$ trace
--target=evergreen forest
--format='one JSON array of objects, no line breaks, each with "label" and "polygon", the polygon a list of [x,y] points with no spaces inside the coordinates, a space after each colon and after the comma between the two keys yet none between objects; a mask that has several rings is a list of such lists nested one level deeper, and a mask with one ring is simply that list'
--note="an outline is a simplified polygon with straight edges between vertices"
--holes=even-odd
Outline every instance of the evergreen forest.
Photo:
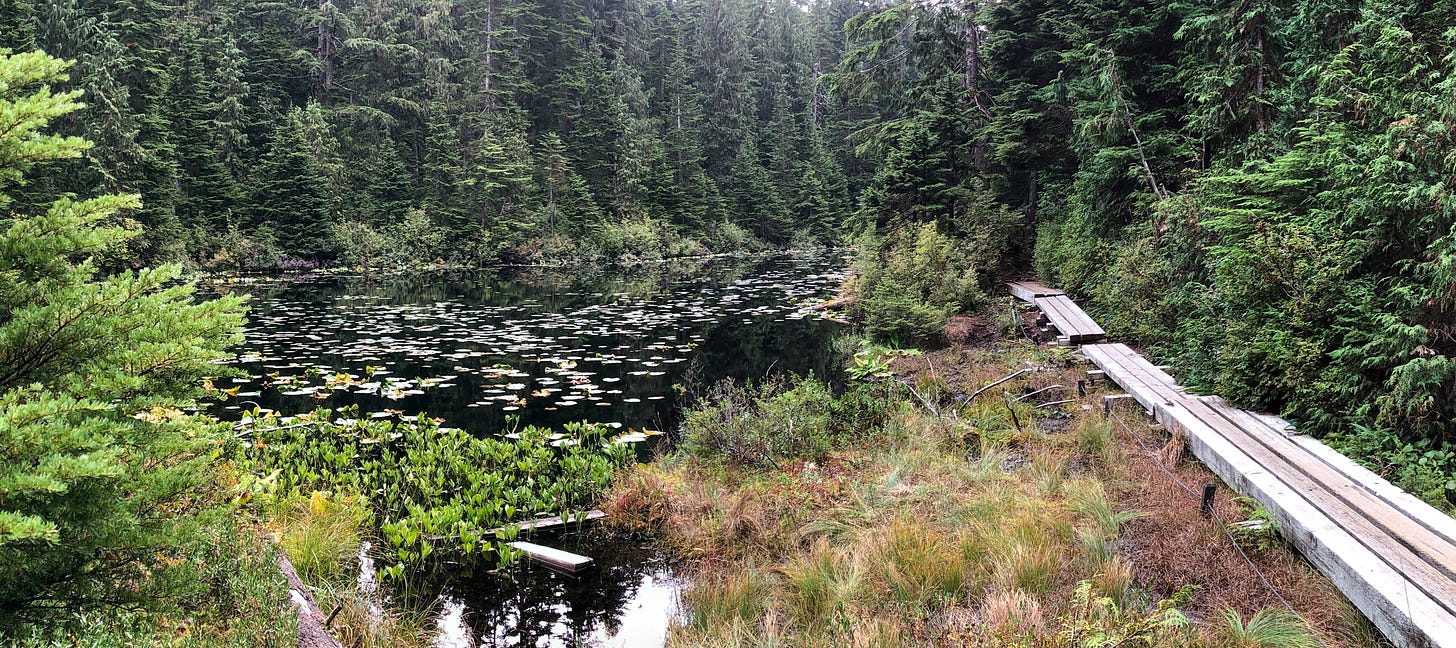
[{"label": "evergreen forest", "polygon": [[[167,587],[172,601],[223,600],[236,624],[256,622],[255,603],[278,586],[227,578],[256,571],[248,532],[215,520],[253,483],[221,448],[230,428],[191,411],[246,322],[245,299],[199,300],[185,278],[205,274],[642,264],[681,257],[844,246],[857,249],[848,314],[869,337],[899,347],[934,345],[952,315],[1004,308],[1002,281],[1033,276],[1067,291],[1114,336],[1175,367],[1182,382],[1249,408],[1278,414],[1447,513],[1456,502],[1456,0],[0,0],[0,478],[0,627],[41,629],[121,604],[141,609]],[[603,490],[620,455],[582,448],[583,475],[561,473],[559,483]],[[177,545],[237,558],[167,581],[167,570],[191,563],[157,548]],[[445,450],[540,459],[550,452],[451,437]],[[440,444],[421,415],[410,438]]]}]

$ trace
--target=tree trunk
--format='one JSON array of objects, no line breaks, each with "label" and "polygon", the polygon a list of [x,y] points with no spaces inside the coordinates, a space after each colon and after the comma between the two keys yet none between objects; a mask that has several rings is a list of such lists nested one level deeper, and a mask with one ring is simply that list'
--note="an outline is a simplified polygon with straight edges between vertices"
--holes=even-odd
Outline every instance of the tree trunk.
[{"label": "tree trunk", "polygon": [[289,585],[289,593],[292,607],[296,610],[298,617],[297,642],[298,648],[342,648],[338,641],[329,633],[325,625],[326,615],[316,604],[308,588],[301,580],[285,552],[279,548],[279,569]]}]

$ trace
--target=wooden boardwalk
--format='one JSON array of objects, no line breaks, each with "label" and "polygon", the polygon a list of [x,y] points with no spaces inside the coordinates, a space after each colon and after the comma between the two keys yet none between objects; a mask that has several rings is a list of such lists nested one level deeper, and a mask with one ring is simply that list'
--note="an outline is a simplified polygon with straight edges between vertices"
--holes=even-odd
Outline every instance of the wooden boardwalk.
[{"label": "wooden boardwalk", "polygon": [[1033,304],[1042,311],[1047,320],[1059,333],[1058,342],[1065,344],[1080,344],[1105,339],[1105,331],[1069,298],[1064,293],[1035,282],[1013,282],[1008,284],[1012,294],[1023,300]]},{"label": "wooden boardwalk", "polygon": [[1259,501],[1280,524],[1283,536],[1327,576],[1390,639],[1401,646],[1456,648],[1456,521],[1310,437],[1294,433],[1291,425],[1280,419],[1235,408],[1219,398],[1189,395],[1171,377],[1123,344],[1083,345],[1083,354],[1171,431],[1184,434],[1190,450],[1232,488]]}]

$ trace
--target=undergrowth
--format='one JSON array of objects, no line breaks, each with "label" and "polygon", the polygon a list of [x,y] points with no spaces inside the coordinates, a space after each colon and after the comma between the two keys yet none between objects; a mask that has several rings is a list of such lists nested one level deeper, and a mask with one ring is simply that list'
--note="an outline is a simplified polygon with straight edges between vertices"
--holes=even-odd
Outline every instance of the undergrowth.
[{"label": "undergrowth", "polygon": [[[964,403],[968,387],[945,378],[931,396],[914,397],[894,379],[855,383],[838,396],[807,380],[780,380],[757,391],[733,384],[718,387],[688,415],[680,451],[624,472],[607,498],[608,519],[621,531],[655,538],[690,561],[690,580],[682,597],[683,613],[670,635],[669,646],[1162,646],[1187,647],[1298,646],[1314,637],[1301,617],[1266,610],[1257,597],[1210,599],[1195,582],[1156,588],[1147,573],[1166,557],[1138,551],[1129,531],[1149,514],[1121,503],[1130,451],[1098,413],[1054,407],[1052,412],[1012,393],[1076,379],[1057,359],[1040,352],[977,355],[981,385],[1035,361],[1040,367],[1022,388],[1014,382]],[[1071,415],[1070,424],[1051,427],[1048,422]]]}]

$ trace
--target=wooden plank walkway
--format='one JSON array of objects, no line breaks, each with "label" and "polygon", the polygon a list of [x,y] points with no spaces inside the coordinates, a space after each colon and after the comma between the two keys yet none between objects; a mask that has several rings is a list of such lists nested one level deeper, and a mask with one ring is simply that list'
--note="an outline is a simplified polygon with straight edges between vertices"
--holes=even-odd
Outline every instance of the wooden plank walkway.
[{"label": "wooden plank walkway", "polygon": [[1456,521],[1312,438],[1294,433],[1291,425],[1280,419],[1235,408],[1219,398],[1191,395],[1178,386],[1172,377],[1123,344],[1083,345],[1083,354],[1170,430],[1184,434],[1190,450],[1232,488],[1259,501],[1281,525],[1283,535],[1332,581],[1387,637],[1402,646],[1456,648]]},{"label": "wooden plank walkway", "polygon": [[565,573],[569,575],[576,574],[590,568],[594,563],[592,558],[556,549],[522,541],[510,542],[510,546],[525,553],[532,561]]},{"label": "wooden plank walkway", "polygon": [[1038,282],[1013,282],[1007,283],[1011,293],[1018,298],[1029,303],[1034,302],[1035,298],[1066,295],[1062,291],[1050,288]]},{"label": "wooden plank walkway", "polygon": [[1022,300],[1035,305],[1044,314],[1048,321],[1060,333],[1058,341],[1065,344],[1079,344],[1103,339],[1106,335],[1105,331],[1064,293],[1036,282],[1012,282],[1007,285],[1011,293]]}]

